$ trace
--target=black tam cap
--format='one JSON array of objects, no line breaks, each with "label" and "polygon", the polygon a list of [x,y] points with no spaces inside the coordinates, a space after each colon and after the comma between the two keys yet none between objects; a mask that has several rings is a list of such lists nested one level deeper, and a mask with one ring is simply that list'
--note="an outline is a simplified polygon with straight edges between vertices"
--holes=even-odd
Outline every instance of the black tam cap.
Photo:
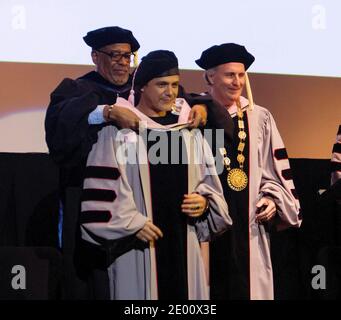
[{"label": "black tam cap", "polygon": [[155,78],[179,74],[178,64],[178,60],[174,53],[170,51],[164,50],[158,50],[148,53],[146,56],[142,58],[141,62],[136,71],[135,78],[135,84],[141,88],[151,80]]},{"label": "black tam cap", "polygon": [[110,44],[121,43],[126,43],[130,44],[132,52],[137,51],[140,46],[138,42],[133,35],[131,31],[121,28],[117,26],[109,26],[111,27],[106,27],[98,29],[88,32],[86,36],[83,37],[83,39],[87,45],[96,50]]},{"label": "black tam cap", "polygon": [[246,71],[254,61],[255,57],[247,51],[245,47],[234,43],[226,43],[219,45],[215,45],[209,48],[202,52],[200,59],[196,60],[195,61],[197,65],[206,70],[214,67],[219,65],[231,62],[239,62],[244,64]]}]

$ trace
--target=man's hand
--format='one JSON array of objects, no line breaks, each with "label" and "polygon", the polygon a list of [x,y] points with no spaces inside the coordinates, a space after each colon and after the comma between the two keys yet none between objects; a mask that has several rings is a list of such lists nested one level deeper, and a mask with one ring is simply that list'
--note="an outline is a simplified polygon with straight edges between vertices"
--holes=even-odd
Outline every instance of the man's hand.
[{"label": "man's hand", "polygon": [[260,201],[256,204],[257,208],[257,212],[258,210],[260,212],[256,214],[256,222],[260,223],[269,221],[271,219],[274,217],[277,210],[276,207],[276,205],[272,199],[265,197],[264,197],[260,199]]},{"label": "man's hand", "polygon": [[136,234],[136,236],[137,238],[145,242],[158,240],[160,238],[158,237],[163,237],[163,235],[162,231],[149,220],[145,223],[144,227]]},{"label": "man's hand", "polygon": [[202,215],[205,211],[207,207],[208,201],[207,199],[199,194],[195,193],[191,193],[193,194],[186,194],[184,195],[184,199],[181,206],[182,212],[186,214],[187,216],[192,217],[198,217]]},{"label": "man's hand", "polygon": [[205,126],[207,121],[207,111],[206,106],[201,104],[197,104],[192,107],[190,113],[189,112],[188,122],[190,122],[189,128],[196,128],[200,126]]},{"label": "man's hand", "polygon": [[140,119],[135,113],[128,109],[117,105],[115,105],[110,109],[109,110],[110,106],[105,106],[103,111],[104,117],[108,121],[112,121],[117,125],[122,128],[132,129],[133,130],[137,131],[139,127],[139,123]]}]

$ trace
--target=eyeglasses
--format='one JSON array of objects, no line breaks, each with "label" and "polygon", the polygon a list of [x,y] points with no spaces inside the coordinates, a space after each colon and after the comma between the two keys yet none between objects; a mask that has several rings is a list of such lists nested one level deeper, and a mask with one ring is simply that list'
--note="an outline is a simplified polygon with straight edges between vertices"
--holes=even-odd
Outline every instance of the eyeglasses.
[{"label": "eyeglasses", "polygon": [[123,57],[125,61],[130,62],[132,61],[132,57],[136,56],[135,55],[134,53],[130,52],[110,51],[112,52],[107,52],[96,49],[98,50],[95,50],[106,55],[110,57],[112,61],[119,62]]}]

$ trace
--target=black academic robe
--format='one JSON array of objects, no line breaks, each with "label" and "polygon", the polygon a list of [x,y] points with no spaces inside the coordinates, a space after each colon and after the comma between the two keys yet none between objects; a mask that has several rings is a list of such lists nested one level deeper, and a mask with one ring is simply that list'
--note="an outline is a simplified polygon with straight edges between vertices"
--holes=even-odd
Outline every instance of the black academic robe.
[{"label": "black academic robe", "polygon": [[62,183],[65,185],[79,185],[82,178],[83,170],[85,162],[93,144],[97,141],[97,133],[104,125],[89,125],[88,120],[88,115],[100,104],[114,104],[118,95],[127,99],[130,89],[130,80],[125,86],[115,86],[106,80],[98,73],[93,71],[75,80],[67,78],[63,80],[55,90],[51,93],[51,100],[47,110],[45,121],[46,140],[50,154],[56,163],[63,167],[63,174]]}]

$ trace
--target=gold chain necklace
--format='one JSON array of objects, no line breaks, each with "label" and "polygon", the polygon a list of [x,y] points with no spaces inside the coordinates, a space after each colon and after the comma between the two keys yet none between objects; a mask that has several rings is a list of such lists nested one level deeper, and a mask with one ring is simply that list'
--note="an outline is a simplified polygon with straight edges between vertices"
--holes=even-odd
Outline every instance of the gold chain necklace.
[{"label": "gold chain necklace", "polygon": [[231,170],[230,163],[231,165],[231,160],[227,156],[227,152],[225,148],[220,148],[220,154],[222,155],[224,164],[228,173],[227,178],[227,183],[230,188],[235,191],[241,191],[246,188],[248,182],[248,178],[246,174],[243,170],[243,166],[245,159],[243,153],[245,146],[245,140],[247,136],[245,129],[243,118],[243,113],[240,102],[238,99],[237,104],[238,127],[239,131],[238,134],[239,139],[237,160],[239,164],[239,168],[235,168]]}]

